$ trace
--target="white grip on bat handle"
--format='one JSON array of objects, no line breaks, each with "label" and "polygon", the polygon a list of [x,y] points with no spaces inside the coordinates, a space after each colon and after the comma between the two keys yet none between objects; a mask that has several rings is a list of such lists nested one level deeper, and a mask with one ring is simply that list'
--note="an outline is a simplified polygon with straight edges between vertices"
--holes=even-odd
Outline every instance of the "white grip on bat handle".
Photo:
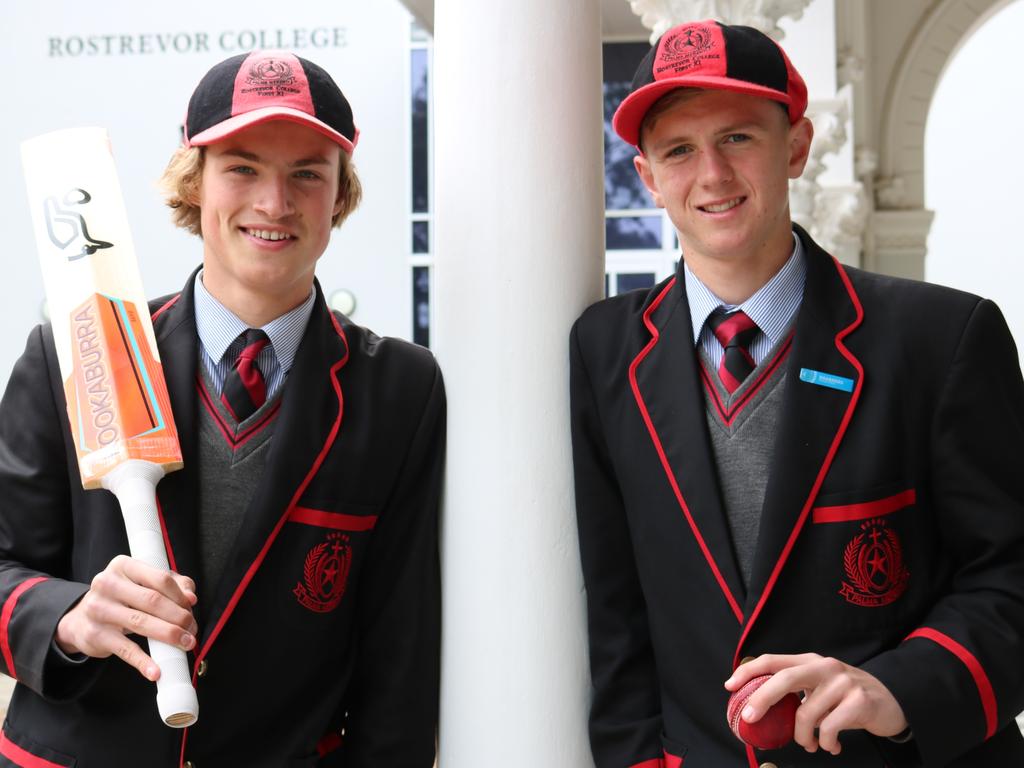
[{"label": "white grip on bat handle", "polygon": [[[113,492],[119,502],[126,529],[131,556],[156,568],[169,571],[168,562],[156,506],[156,485],[164,474],[163,468],[156,464],[141,460],[127,460],[103,477],[102,486]],[[157,703],[160,716],[167,725],[178,728],[192,726],[198,719],[198,705],[197,696],[192,684],[186,653],[181,649],[149,638],[148,643],[151,656],[161,670],[157,685]]]}]

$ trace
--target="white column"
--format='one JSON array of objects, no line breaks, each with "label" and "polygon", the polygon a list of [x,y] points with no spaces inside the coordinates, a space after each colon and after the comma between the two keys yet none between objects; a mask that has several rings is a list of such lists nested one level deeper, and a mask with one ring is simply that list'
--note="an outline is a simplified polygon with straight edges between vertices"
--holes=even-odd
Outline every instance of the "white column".
[{"label": "white column", "polygon": [[435,349],[444,372],[448,395],[448,451],[442,532],[443,636],[439,766],[443,768],[592,767],[586,729],[589,688],[583,591],[573,501],[568,406],[568,332],[575,317],[601,295],[603,278],[603,199],[600,13],[598,0],[435,0],[434,121],[436,225],[434,295]]}]

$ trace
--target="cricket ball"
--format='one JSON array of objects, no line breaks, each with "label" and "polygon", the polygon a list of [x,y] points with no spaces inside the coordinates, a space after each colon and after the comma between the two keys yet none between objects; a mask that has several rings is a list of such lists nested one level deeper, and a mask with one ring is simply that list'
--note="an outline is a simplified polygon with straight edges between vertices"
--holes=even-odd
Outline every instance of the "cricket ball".
[{"label": "cricket ball", "polygon": [[802,702],[796,693],[789,693],[771,707],[757,722],[749,723],[741,718],[741,713],[751,695],[762,685],[771,678],[771,675],[763,675],[751,679],[729,697],[727,709],[727,717],[730,729],[743,742],[760,749],[779,749],[793,740],[796,710]]}]

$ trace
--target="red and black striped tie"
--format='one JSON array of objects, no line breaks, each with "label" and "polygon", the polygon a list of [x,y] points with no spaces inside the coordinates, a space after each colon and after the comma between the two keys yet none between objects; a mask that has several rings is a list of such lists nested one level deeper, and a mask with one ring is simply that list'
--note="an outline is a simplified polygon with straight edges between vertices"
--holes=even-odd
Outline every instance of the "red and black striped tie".
[{"label": "red and black striped tie", "polygon": [[266,400],[266,388],[265,381],[256,361],[258,354],[269,342],[267,335],[261,330],[249,328],[241,335],[244,343],[232,370],[226,376],[221,396],[221,400],[238,422],[242,422],[254,413]]},{"label": "red and black striped tie", "polygon": [[718,369],[720,379],[729,393],[733,393],[757,366],[749,351],[749,347],[759,329],[752,319],[740,310],[728,314],[718,311],[710,316],[707,321],[716,337],[724,348],[724,353]]}]

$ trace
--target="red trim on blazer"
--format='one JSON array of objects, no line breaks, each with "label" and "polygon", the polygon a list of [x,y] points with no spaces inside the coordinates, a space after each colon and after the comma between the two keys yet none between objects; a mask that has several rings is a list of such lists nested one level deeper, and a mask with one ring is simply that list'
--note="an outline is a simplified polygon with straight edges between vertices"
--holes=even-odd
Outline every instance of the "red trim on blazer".
[{"label": "red trim on blazer", "polygon": [[5,733],[0,733],[0,754],[22,768],[66,768],[67,763],[56,763],[33,754],[11,741]]},{"label": "red trim on blazer", "polygon": [[674,277],[643,313],[643,321],[653,337],[631,363],[628,370],[628,376],[633,394],[669,482],[685,517],[711,570],[731,609],[738,622],[742,624],[743,616],[740,606],[731,592],[693,518],[679,488],[661,442],[639,389],[636,377],[636,369],[659,341],[660,332],[650,319],[651,315],[676,283]]},{"label": "red trim on blazer", "polygon": [[854,504],[822,507],[815,507],[812,511],[812,523],[830,523],[855,521],[884,516],[903,509],[916,503],[916,489],[909,489],[900,493],[874,501]]},{"label": "red trim on blazer", "polygon": [[764,369],[756,381],[733,406],[731,410],[725,408],[718,391],[702,363],[698,365],[705,388],[721,419],[727,427],[731,426],[735,419],[754,395],[761,389],[773,373],[786,358],[791,347],[793,334],[791,331],[768,368]]},{"label": "red trim on blazer", "polygon": [[663,751],[663,758],[657,758],[649,760],[631,766],[628,768],[683,768],[684,759]]},{"label": "red trim on blazer", "polygon": [[330,732],[320,739],[316,746],[316,750],[320,758],[322,758],[338,749],[342,746],[343,742],[342,736],[337,732]]},{"label": "red trim on blazer", "polygon": [[188,727],[181,730],[182,739],[181,742],[181,747],[179,761],[179,768],[183,768],[185,761],[185,750],[187,739],[188,731]]},{"label": "red trim on blazer", "polygon": [[331,311],[328,310],[331,320],[345,347],[345,352],[342,358],[330,368],[329,376],[338,400],[338,414],[321,450],[303,481],[296,490],[291,501],[239,583],[221,615],[209,635],[202,649],[195,656],[193,671],[193,684],[197,682],[196,673],[199,663],[205,658],[266,556],[278,534],[307,487],[323,462],[334,442],[341,425],[344,411],[344,397],[336,374],[349,360],[349,345],[344,332]]},{"label": "red trim on blazer", "polygon": [[10,594],[0,612],[0,648],[10,677],[17,679],[12,652],[10,647],[9,626],[16,605],[22,594],[38,584],[48,579],[44,576],[39,576],[22,581]]},{"label": "red trim on blazer", "polygon": [[215,406],[212,398],[200,376],[197,376],[197,388],[200,398],[222,435],[233,450],[236,450],[261,431],[276,415],[280,406],[280,398],[259,421],[249,426],[242,432],[234,433],[231,425],[225,421]]},{"label": "red trim on blazer", "polygon": [[916,630],[907,636],[906,640],[917,638],[928,639],[938,644],[954,655],[966,666],[972,677],[978,690],[984,714],[986,725],[985,739],[989,739],[995,734],[997,727],[997,704],[995,695],[989,678],[978,659],[964,646],[946,634],[934,629],[925,627]]},{"label": "red trim on blazer", "polygon": [[748,620],[736,649],[733,664],[734,668],[739,665],[742,647],[761,612],[777,581],[780,573],[790,554],[811,510],[811,506],[825,478],[848,426],[859,399],[863,385],[864,371],[859,361],[843,344],[843,339],[851,333],[863,322],[864,310],[848,276],[839,261],[833,257],[834,264],[856,311],[856,316],[852,322],[836,334],[834,344],[839,351],[856,370],[858,375],[854,390],[840,425],[828,451],[807,500],[758,601]]},{"label": "red trim on blazer", "polygon": [[151,320],[155,320],[164,312],[174,305],[179,299],[181,294],[179,293],[174,296],[163,305],[151,314]]},{"label": "red trim on blazer", "polygon": [[759,762],[752,746],[746,744],[746,754],[747,758],[750,768],[759,768]]},{"label": "red trim on blazer", "polygon": [[288,521],[338,530],[349,531],[365,531],[374,529],[378,516],[374,515],[363,516],[338,513],[297,506],[292,509],[288,516]]},{"label": "red trim on blazer", "polygon": [[161,504],[158,497],[156,501],[158,518],[159,521],[170,570],[177,572],[177,567],[163,513]]}]

